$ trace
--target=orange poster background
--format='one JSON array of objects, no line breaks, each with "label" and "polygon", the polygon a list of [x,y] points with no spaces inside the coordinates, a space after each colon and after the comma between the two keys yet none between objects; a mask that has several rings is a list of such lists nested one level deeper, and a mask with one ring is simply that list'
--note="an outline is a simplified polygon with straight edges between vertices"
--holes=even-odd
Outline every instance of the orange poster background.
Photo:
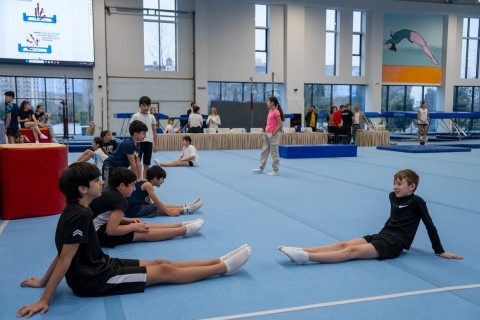
[{"label": "orange poster background", "polygon": [[441,68],[437,67],[417,66],[395,66],[383,65],[382,70],[382,82],[414,83],[422,83],[441,84]]}]

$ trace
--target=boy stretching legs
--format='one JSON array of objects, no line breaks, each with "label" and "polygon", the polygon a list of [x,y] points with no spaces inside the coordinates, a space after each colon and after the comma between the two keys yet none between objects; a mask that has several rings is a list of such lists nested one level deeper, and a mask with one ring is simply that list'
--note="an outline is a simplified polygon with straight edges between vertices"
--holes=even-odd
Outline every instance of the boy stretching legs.
[{"label": "boy stretching legs", "polygon": [[219,275],[232,275],[248,261],[251,251],[249,245],[244,245],[219,258],[205,260],[174,262],[159,259],[146,261],[142,260],[111,258],[102,251],[96,234],[91,216],[92,212],[88,207],[92,200],[100,196],[102,191],[103,182],[100,178],[100,171],[95,165],[85,162],[71,164],[62,174],[59,183],[60,189],[66,198],[67,204],[59,219],[55,236],[57,254],[44,276],[40,279],[30,278],[21,282],[21,286],[40,287],[46,287],[39,301],[35,304],[23,306],[17,311],[17,317],[25,316],[29,317],[39,312],[43,314],[48,311],[50,301],[63,277],[65,277],[68,285],[77,296],[101,296],[143,292],[145,287],[162,283],[189,283]]},{"label": "boy stretching legs", "polygon": [[136,175],[130,170],[126,168],[116,168],[111,171],[108,187],[104,188],[101,196],[93,200],[90,204],[90,208],[93,213],[93,223],[101,246],[113,248],[117,245],[125,244],[142,241],[157,241],[168,240],[177,237],[191,237],[203,227],[204,222],[201,218],[194,221],[189,221],[171,224],[148,224],[136,218],[134,219],[123,218],[128,206],[127,201],[125,197],[129,197],[135,189],[135,185]]},{"label": "boy stretching legs", "polygon": [[128,202],[128,208],[126,212],[126,216],[132,218],[141,218],[152,217],[158,215],[177,216],[181,214],[191,214],[195,212],[203,205],[203,201],[199,198],[188,204],[184,205],[166,205],[162,203],[155,193],[154,187],[160,187],[165,181],[167,175],[164,169],[157,165],[154,165],[147,169],[146,174],[147,181],[139,181],[135,183],[135,191],[127,198]]},{"label": "boy stretching legs", "polygon": [[413,171],[409,169],[399,171],[395,174],[393,191],[389,196],[391,207],[390,216],[382,230],[377,234],[370,235],[344,242],[340,242],[330,245],[303,249],[295,247],[280,246],[279,250],[288,256],[293,263],[303,264],[309,261],[323,263],[335,263],[355,259],[388,259],[397,258],[404,250],[409,250],[415,236],[421,219],[426,228],[435,254],[441,257],[449,259],[462,259],[462,257],[454,253],[446,252],[443,248],[436,229],[430,216],[425,202],[422,198],[414,194],[419,182],[419,176]]}]

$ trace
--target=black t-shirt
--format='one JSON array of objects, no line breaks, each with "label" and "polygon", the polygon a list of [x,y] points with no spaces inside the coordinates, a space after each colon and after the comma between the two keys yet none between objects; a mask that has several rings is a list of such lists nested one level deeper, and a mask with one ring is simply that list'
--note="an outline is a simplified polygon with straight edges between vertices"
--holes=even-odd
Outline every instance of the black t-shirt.
[{"label": "black t-shirt", "polygon": [[111,154],[112,152],[116,150],[118,146],[118,142],[115,140],[113,139],[108,142],[104,143],[104,150],[106,151],[107,155]]},{"label": "black t-shirt", "polygon": [[[101,196],[93,200],[90,204],[90,208],[93,214],[93,218],[96,227],[100,220],[97,219],[98,217],[102,219],[107,219],[111,211],[118,210],[122,211],[124,213],[127,211],[128,203],[125,197],[116,189],[109,186],[103,190]],[[98,216],[102,215],[102,217]]]},{"label": "black t-shirt", "polygon": [[345,110],[341,113],[342,117],[343,125],[346,126],[351,126],[353,122],[352,116],[353,118],[353,113],[349,110]]},{"label": "black t-shirt", "polygon": [[416,234],[421,219],[423,223],[424,223],[434,251],[436,254],[440,254],[444,252],[441,242],[436,229],[430,216],[425,202],[422,198],[413,194],[407,197],[397,198],[393,191],[389,195],[391,206],[390,216],[382,230],[380,231],[379,236],[386,239],[393,238],[400,241],[405,249],[408,250],[412,243]]},{"label": "black t-shirt", "polygon": [[58,255],[60,256],[64,244],[79,244],[78,250],[73,258],[72,262],[65,276],[67,283],[74,293],[79,294],[85,290],[89,291],[97,286],[112,267],[112,261],[110,257],[103,252],[97,237],[93,224],[91,210],[79,204],[69,203],[63,211],[59,219],[56,230],[55,239]]}]

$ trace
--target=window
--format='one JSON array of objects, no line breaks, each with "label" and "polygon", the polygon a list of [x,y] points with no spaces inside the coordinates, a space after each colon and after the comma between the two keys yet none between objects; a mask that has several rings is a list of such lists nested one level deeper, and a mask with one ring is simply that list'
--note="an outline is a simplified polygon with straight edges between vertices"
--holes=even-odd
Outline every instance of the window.
[{"label": "window", "polygon": [[[90,121],[93,121],[93,80],[89,79],[75,79],[53,78],[29,77],[0,77],[0,89],[4,92],[12,89],[16,94],[15,103],[20,105],[22,101],[27,100],[31,101],[34,111],[37,105],[43,105],[46,112],[51,113],[51,122],[55,135],[63,135],[66,133],[63,121],[64,115],[65,87],[67,89],[68,109],[68,134],[84,134]],[[3,100],[0,109],[4,112],[4,104]]]},{"label": "window", "polygon": [[326,34],[325,61],[326,75],[331,76],[335,76],[337,73],[336,66],[337,44],[336,46],[337,40],[337,10],[332,10],[326,9]]},{"label": "window", "polygon": [[266,5],[255,5],[255,73],[262,73],[266,74],[268,69],[268,13]]},{"label": "window", "polygon": [[463,21],[462,51],[461,66],[461,79],[470,79],[479,78],[478,70],[479,64],[479,46],[480,34],[479,30],[480,26],[478,18],[464,18]]},{"label": "window", "polygon": [[178,13],[176,10],[176,0],[143,0],[144,34],[144,70],[159,71],[177,71],[178,67],[177,62],[177,25]]},{"label": "window", "polygon": [[363,76],[362,63],[362,56],[363,34],[363,12],[359,11],[353,11],[353,21],[352,52],[352,76]]},{"label": "window", "polygon": [[480,112],[480,86],[472,87],[464,87],[458,86],[454,88],[454,98],[453,111],[458,112]]},{"label": "window", "polygon": [[208,104],[210,105],[211,101],[224,101],[245,102],[249,102],[252,96],[253,98],[253,102],[266,102],[267,99],[273,95],[278,98],[281,104],[281,98],[284,93],[284,88],[283,84],[274,84],[274,88],[272,93],[272,83],[255,83],[251,84],[250,82],[208,82],[208,92],[209,100]]},{"label": "window", "polygon": [[307,112],[311,104],[315,105],[319,113],[328,113],[332,105],[338,106],[348,104],[354,105],[358,104],[360,108],[364,109],[366,90],[366,86],[362,85],[345,85],[323,84],[304,84],[305,102],[305,112]]},{"label": "window", "polygon": [[[417,110],[420,106],[422,101],[426,101],[429,111],[435,111],[437,103],[436,96],[437,98],[437,87],[425,86],[392,85],[390,86],[382,86],[382,105],[381,112],[390,111],[412,111]],[[390,130],[405,132],[410,128],[415,127],[415,123],[408,119],[400,118],[389,118],[387,121],[387,126]]]}]

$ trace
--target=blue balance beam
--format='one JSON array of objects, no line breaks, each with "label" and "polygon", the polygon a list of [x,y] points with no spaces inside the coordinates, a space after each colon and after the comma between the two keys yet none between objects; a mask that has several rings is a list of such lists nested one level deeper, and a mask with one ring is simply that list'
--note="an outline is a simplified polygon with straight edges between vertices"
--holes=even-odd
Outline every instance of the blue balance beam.
[{"label": "blue balance beam", "polygon": [[320,158],[343,157],[357,157],[357,145],[324,144],[319,145],[279,145],[279,153],[280,157],[293,159],[294,158]]}]

